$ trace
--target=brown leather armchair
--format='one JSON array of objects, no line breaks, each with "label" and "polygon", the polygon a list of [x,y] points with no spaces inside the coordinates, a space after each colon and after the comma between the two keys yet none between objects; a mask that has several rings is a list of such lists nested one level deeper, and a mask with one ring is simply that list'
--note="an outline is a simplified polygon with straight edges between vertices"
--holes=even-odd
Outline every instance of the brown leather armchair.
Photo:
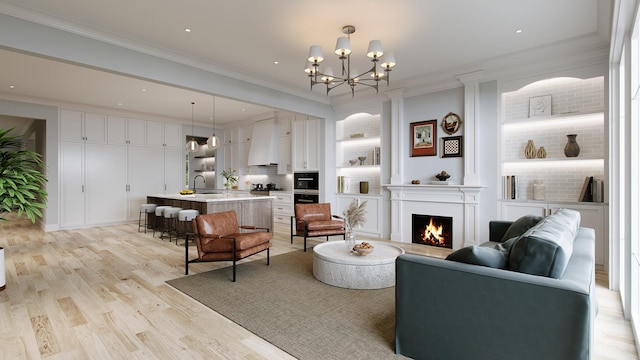
[{"label": "brown leather armchair", "polygon": [[330,203],[322,203],[318,204],[295,204],[294,209],[294,216],[291,217],[291,245],[293,242],[293,236],[304,237],[304,251],[306,251],[307,238],[325,236],[327,241],[329,236],[342,235],[342,239],[345,240],[345,225],[342,217],[331,214],[331,210]]},{"label": "brown leather armchair", "polygon": [[199,258],[189,260],[188,251],[188,246],[185,241],[185,274],[188,275],[188,263],[218,261],[233,261],[233,283],[236,279],[236,261],[266,250],[267,254],[267,265],[269,265],[269,249],[272,245],[272,233],[266,228],[258,228],[254,226],[238,226],[236,214],[234,210],[223,212],[199,215],[192,220],[193,233]]}]

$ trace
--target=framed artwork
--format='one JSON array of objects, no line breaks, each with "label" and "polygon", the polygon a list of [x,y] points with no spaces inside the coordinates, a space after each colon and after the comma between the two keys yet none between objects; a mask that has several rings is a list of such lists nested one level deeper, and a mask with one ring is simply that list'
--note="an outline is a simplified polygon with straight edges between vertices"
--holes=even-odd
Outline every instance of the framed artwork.
[{"label": "framed artwork", "polygon": [[442,154],[442,158],[451,157],[463,157],[463,145],[462,136],[455,136],[453,137],[447,137],[441,138]]},{"label": "framed artwork", "polygon": [[543,95],[545,96],[531,97],[529,100],[529,117],[547,116],[551,116],[551,107],[552,95]]},{"label": "framed artwork", "polygon": [[411,152],[411,157],[424,156],[436,156],[437,152],[437,148],[436,144],[437,138],[437,120],[427,120],[429,121],[415,122],[410,124],[410,133],[412,137],[411,144],[412,145]]},{"label": "framed artwork", "polygon": [[462,122],[460,118],[457,114],[450,112],[443,118],[441,125],[443,129],[444,132],[450,135],[454,134],[458,131],[460,127]]}]

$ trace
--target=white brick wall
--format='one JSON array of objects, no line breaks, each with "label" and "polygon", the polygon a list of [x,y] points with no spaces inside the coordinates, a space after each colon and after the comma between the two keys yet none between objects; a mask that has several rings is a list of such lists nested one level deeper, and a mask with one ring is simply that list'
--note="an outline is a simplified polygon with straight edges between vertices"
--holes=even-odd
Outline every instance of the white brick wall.
[{"label": "white brick wall", "polygon": [[[517,175],[519,200],[528,200],[533,198],[533,185],[536,180],[544,180],[547,201],[578,201],[585,177],[592,176],[597,180],[604,180],[604,161],[606,141],[604,135],[604,77],[584,80],[570,78],[554,79],[535,83],[517,91],[503,94],[503,103],[504,113],[502,131],[502,175]],[[552,95],[552,112],[551,117],[529,118],[529,98],[543,95]],[[564,149],[567,142],[566,134],[577,134],[577,142],[581,148],[578,160],[565,158]],[[537,149],[541,146],[545,147],[547,154],[547,160],[525,159],[524,150],[528,140],[533,140]],[[589,116],[578,115],[585,113],[597,113]]]}]

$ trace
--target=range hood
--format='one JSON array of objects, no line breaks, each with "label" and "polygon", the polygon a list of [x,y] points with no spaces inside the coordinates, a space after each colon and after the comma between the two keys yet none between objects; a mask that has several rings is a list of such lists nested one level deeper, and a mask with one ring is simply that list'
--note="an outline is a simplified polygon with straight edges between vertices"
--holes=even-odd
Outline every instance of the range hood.
[{"label": "range hood", "polygon": [[275,119],[268,119],[255,122],[253,127],[252,136],[248,157],[248,166],[260,166],[277,165],[278,157],[278,137]]}]

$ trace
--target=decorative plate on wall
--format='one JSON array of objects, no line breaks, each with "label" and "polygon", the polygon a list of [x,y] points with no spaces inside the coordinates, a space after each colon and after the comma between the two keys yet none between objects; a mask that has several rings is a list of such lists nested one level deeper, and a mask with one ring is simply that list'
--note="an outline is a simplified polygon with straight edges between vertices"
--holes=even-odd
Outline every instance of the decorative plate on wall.
[{"label": "decorative plate on wall", "polygon": [[450,112],[443,118],[441,125],[445,133],[446,133],[450,135],[454,134],[458,131],[460,127],[462,122],[460,118],[457,114]]}]

